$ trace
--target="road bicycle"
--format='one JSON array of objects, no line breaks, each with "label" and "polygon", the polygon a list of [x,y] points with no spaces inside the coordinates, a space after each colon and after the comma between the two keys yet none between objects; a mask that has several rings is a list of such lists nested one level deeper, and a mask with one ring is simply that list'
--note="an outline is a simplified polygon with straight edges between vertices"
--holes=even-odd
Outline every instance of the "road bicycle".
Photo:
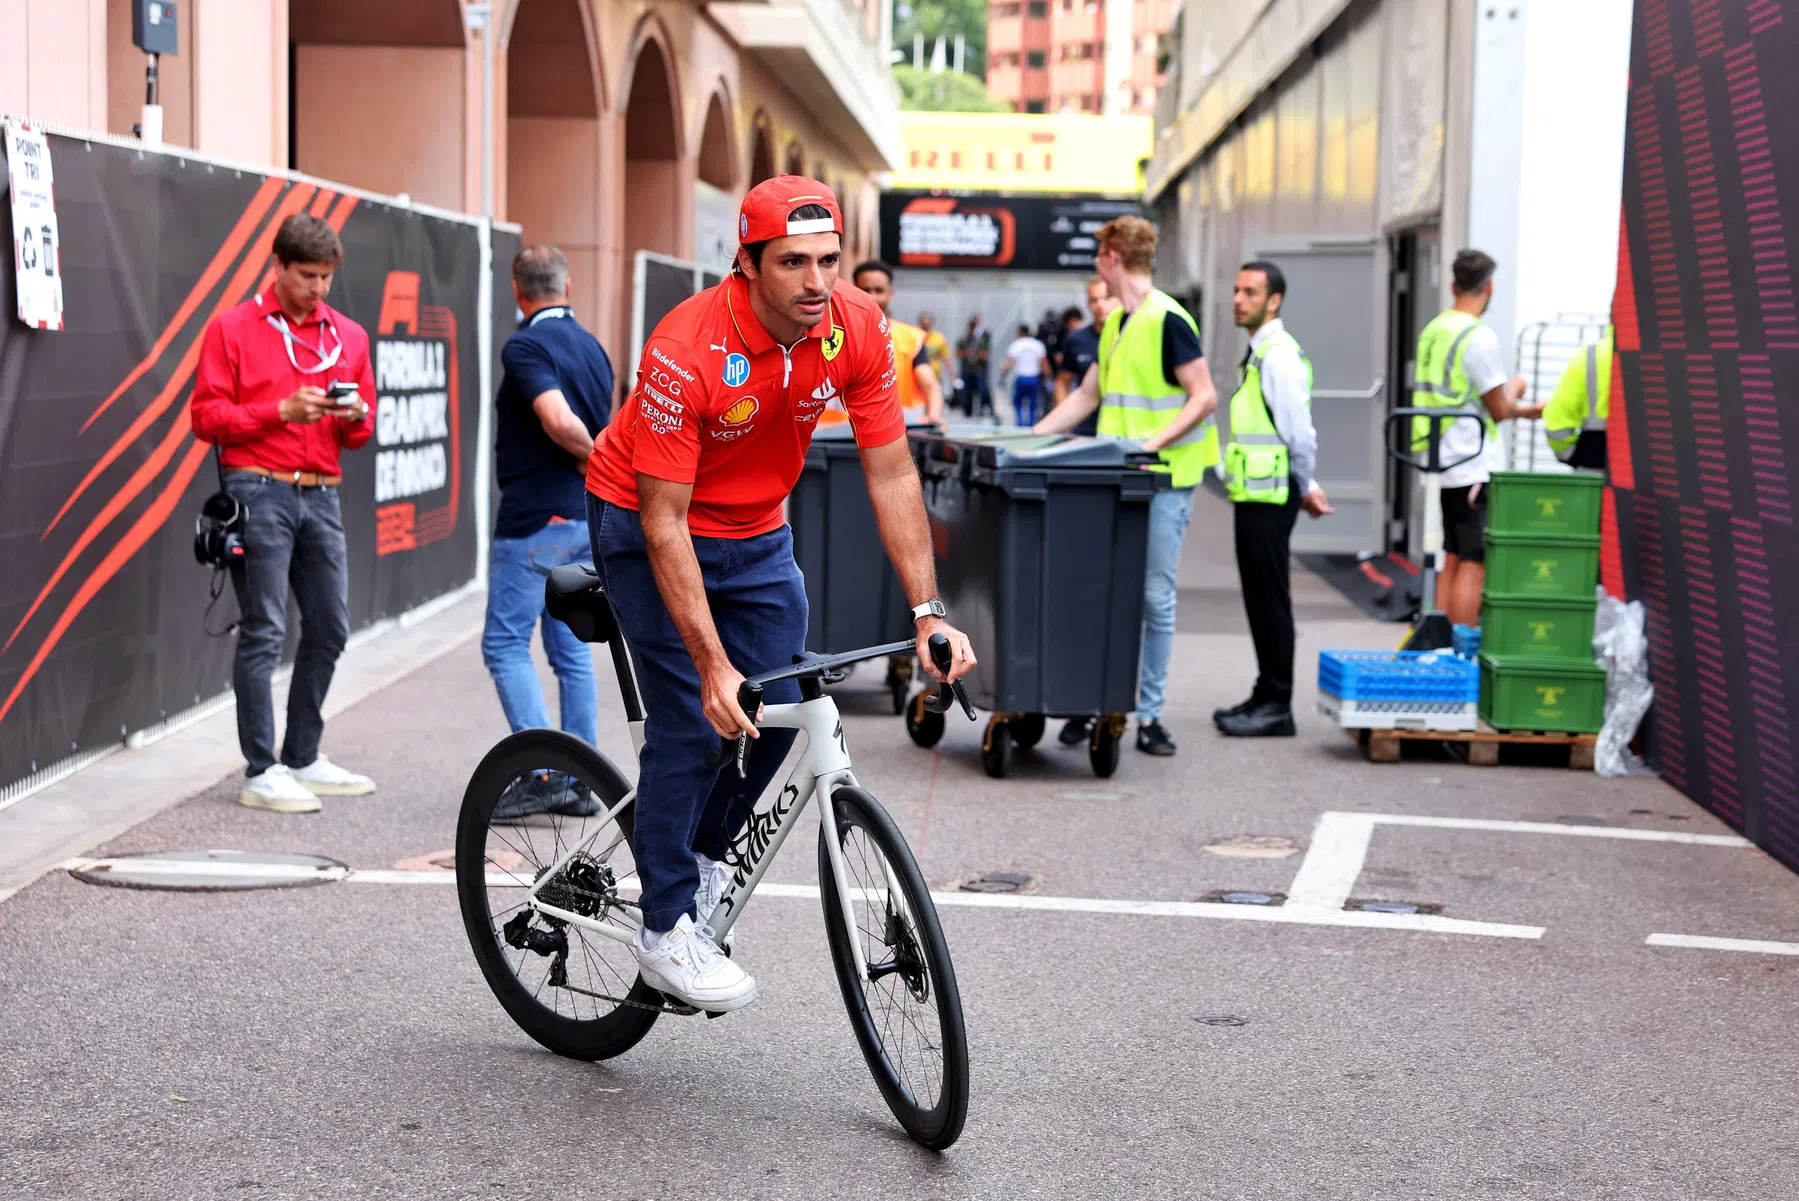
[{"label": "road bicycle", "polygon": [[[729,953],[728,936],[810,799],[819,802],[818,879],[831,959],[857,1042],[888,1106],[912,1139],[937,1150],[955,1143],[967,1117],[969,1067],[963,1013],[951,958],[928,887],[903,836],[879,802],[857,783],[836,704],[823,688],[856,662],[910,652],[913,644],[899,642],[831,656],[800,655],[792,666],[747,679],[737,699],[747,715],[761,710],[760,726],[800,731],[724,860],[733,874],[711,914],[699,914]],[[476,768],[462,801],[455,850],[458,892],[465,928],[483,975],[504,1008],[527,1034],[557,1054],[591,1061],[619,1056],[641,1040],[659,1016],[697,1012],[651,988],[638,974],[632,947],[642,920],[633,843],[634,787],[606,756],[581,740],[554,730],[534,729],[513,734],[496,745]],[[641,752],[645,717],[630,656],[598,577],[587,564],[555,568],[546,589],[550,611],[586,642],[609,645],[635,750]],[[707,760],[744,773],[748,734],[723,743]],[[800,703],[761,705],[765,686],[791,678],[800,684]],[[960,685],[944,685],[929,700],[942,711],[957,702],[974,718]],[[951,663],[948,641],[938,635],[928,648],[941,671]],[[548,804],[551,810],[522,818],[507,815]]]}]

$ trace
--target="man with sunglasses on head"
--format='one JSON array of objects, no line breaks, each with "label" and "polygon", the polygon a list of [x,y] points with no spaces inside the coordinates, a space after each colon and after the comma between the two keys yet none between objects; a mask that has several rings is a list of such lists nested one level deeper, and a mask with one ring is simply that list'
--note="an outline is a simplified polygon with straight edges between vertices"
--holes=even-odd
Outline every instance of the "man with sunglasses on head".
[{"label": "man with sunglasses on head", "polygon": [[[324,302],[344,255],[337,234],[326,221],[301,213],[286,218],[273,240],[273,286],[218,317],[205,331],[189,410],[194,435],[216,447],[223,488],[243,509],[243,558],[230,572],[240,611],[233,677],[240,744],[249,766],[239,803],[280,813],[316,812],[322,797],[372,794],[374,781],[332,763],[320,749],[323,702],[349,631],[345,542],[339,503],[340,450],[362,448],[373,432],[376,394],[366,331]],[[302,624],[289,691],[285,742],[277,759],[271,681],[285,641],[287,597],[291,588]]]},{"label": "man with sunglasses on head", "polygon": [[[740,206],[740,247],[730,278],[684,302],[660,322],[644,347],[634,391],[598,438],[589,461],[587,506],[595,561],[634,661],[647,715],[633,818],[643,921],[635,952],[644,981],[675,1000],[713,1013],[739,1009],[755,1000],[755,981],[720,950],[704,920],[731,879],[726,850],[792,743],[793,730],[758,730],[736,699],[746,675],[788,666],[805,645],[808,604],[781,506],[798,479],[819,416],[839,397],[849,415],[884,544],[913,608],[918,653],[934,676],[925,640],[943,632],[953,648],[952,678],[975,665],[967,638],[948,624],[936,590],[930,533],[897,395],[897,368],[887,319],[870,296],[840,279],[843,218],[830,189],[815,180],[785,174],[752,188]],[[722,737],[755,736],[745,780],[705,762]],[[768,687],[769,704],[799,702],[796,681]]]}]

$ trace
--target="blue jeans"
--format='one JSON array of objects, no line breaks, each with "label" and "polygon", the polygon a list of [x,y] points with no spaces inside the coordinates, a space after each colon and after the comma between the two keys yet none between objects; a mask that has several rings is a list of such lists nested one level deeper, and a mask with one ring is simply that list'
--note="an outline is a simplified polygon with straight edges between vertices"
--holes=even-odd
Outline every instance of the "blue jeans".
[{"label": "blue jeans", "polygon": [[586,560],[589,553],[588,527],[584,521],[550,522],[527,538],[495,538],[492,545],[485,626],[482,638],[482,658],[493,679],[511,730],[550,727],[544,696],[529,650],[533,631],[540,623],[545,654],[559,682],[561,729],[592,744],[597,740],[597,696],[590,651],[565,625],[545,612],[545,583],[552,567]]},{"label": "blue jeans", "polygon": [[[683,913],[695,918],[693,902],[699,879],[694,851],[720,860],[794,741],[795,731],[768,729],[754,742],[745,780],[705,763],[706,754],[719,746],[719,738],[702,711],[699,674],[669,614],[652,573],[638,513],[589,496],[587,500],[594,558],[635,666],[646,715],[635,808],[634,850],[643,887],[644,926],[657,933],[671,929]],[[717,634],[732,665],[747,676],[789,665],[804,646],[809,618],[803,579],[793,557],[791,529],[785,526],[769,533],[746,539],[692,537]],[[785,680],[766,689],[767,704],[800,701],[798,683]]]},{"label": "blue jeans", "polygon": [[1145,603],[1144,632],[1137,718],[1142,722],[1158,720],[1162,714],[1175,625],[1178,569],[1184,535],[1190,519],[1195,490],[1190,487],[1157,492],[1151,504]]},{"label": "blue jeans", "polygon": [[1034,425],[1038,419],[1038,411],[1041,394],[1041,377],[1029,377],[1022,376],[1014,378],[1012,398],[1016,425],[1027,428]]}]

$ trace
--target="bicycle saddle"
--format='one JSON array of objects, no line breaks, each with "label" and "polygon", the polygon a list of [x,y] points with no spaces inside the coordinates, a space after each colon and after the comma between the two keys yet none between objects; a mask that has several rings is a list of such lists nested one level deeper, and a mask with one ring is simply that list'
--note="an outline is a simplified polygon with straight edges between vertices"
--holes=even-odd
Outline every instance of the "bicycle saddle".
[{"label": "bicycle saddle", "polygon": [[579,640],[588,643],[609,643],[617,634],[616,618],[596,571],[590,563],[564,564],[551,569],[545,588],[546,609],[551,616],[565,623]]}]

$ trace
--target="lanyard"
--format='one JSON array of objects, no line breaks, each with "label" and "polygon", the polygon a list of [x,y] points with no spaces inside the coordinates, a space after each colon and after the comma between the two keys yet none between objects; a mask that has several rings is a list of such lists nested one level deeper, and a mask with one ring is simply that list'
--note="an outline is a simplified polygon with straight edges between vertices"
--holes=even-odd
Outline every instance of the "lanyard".
[{"label": "lanyard", "polygon": [[[323,320],[320,344],[316,347],[298,338],[288,326],[284,314],[269,314],[265,320],[283,336],[287,356],[295,371],[305,375],[315,375],[326,371],[336,364],[343,351],[341,338],[328,319]],[[318,365],[310,368],[303,368],[298,365],[294,348],[296,344],[319,360]],[[338,344],[326,354],[324,332],[329,332]]]}]

